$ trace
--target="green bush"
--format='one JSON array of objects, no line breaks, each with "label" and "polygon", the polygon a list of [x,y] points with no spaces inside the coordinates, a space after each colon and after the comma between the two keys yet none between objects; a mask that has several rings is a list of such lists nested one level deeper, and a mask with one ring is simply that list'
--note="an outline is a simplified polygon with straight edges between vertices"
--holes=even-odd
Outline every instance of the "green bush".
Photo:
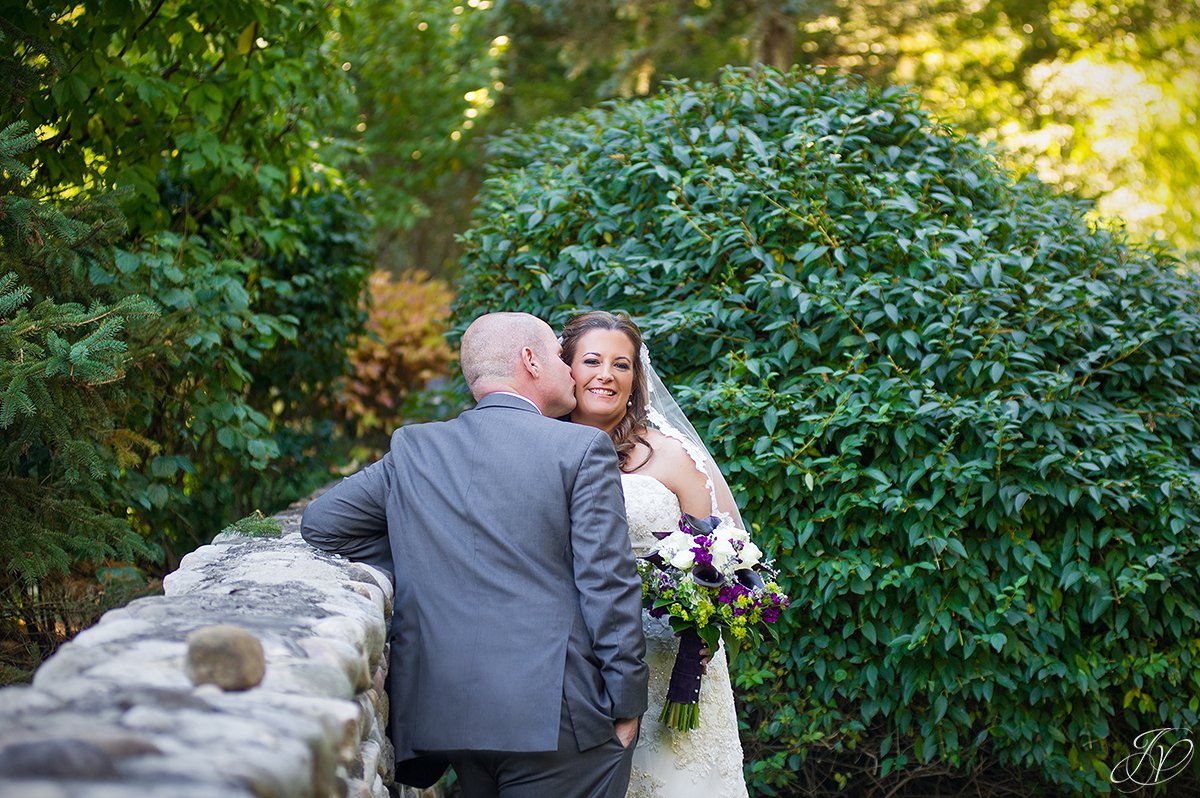
[{"label": "green bush", "polygon": [[271,511],[327,482],[328,448],[339,433],[330,417],[335,382],[348,367],[347,344],[360,332],[365,315],[359,308],[367,277],[366,258],[368,240],[361,199],[343,188],[317,181],[287,199],[279,213],[290,229],[288,252],[254,252],[254,243],[213,223],[186,237],[163,231],[117,259],[117,281],[141,286],[142,292],[158,299],[165,309],[159,323],[138,329],[137,341],[156,354],[153,363],[138,372],[130,387],[130,426],[141,431],[152,445],[143,468],[127,470],[122,480],[143,531],[166,548],[169,565],[195,547],[208,541],[221,525],[260,508]]},{"label": "green bush", "polygon": [[559,324],[578,307],[624,309],[640,320],[657,364],[724,466],[746,516],[774,553],[794,603],[780,646],[746,652],[736,666],[753,794],[926,794],[934,778],[945,793],[1090,795],[1110,792],[1109,772],[1141,732],[1165,726],[1195,727],[1200,706],[1200,551],[1196,526],[1200,511],[1200,352],[1197,279],[1177,271],[1173,256],[1092,222],[1085,203],[1008,173],[982,144],[932,123],[912,93],[819,73],[727,71],[716,85],[675,84],[663,95],[553,120],[500,141],[467,245],[456,323],[489,309],[525,309]]}]

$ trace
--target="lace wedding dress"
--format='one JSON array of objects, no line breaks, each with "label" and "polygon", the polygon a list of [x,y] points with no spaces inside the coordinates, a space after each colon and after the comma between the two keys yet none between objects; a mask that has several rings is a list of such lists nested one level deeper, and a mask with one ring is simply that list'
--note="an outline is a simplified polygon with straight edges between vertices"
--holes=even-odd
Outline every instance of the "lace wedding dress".
[{"label": "lace wedding dress", "polygon": [[[666,619],[655,619],[643,610],[643,623],[647,645],[646,661],[649,667],[649,708],[642,720],[628,794],[629,798],[745,798],[747,793],[742,770],[743,757],[729,672],[724,645],[713,654],[702,682],[699,703],[700,727],[687,733],[668,729],[658,722],[679,643]],[[657,542],[652,532],[676,530],[681,510],[676,494],[652,476],[625,473],[622,478],[633,551],[636,556],[646,555]]]}]

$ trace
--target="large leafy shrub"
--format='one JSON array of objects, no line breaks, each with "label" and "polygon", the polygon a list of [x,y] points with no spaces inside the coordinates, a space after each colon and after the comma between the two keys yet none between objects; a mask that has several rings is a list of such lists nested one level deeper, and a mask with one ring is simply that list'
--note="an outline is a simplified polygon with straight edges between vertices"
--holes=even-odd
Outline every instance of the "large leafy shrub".
[{"label": "large leafy shrub", "polygon": [[725,71],[717,85],[676,85],[662,95],[550,121],[500,141],[467,247],[456,322],[488,309],[526,309],[559,324],[577,307],[624,309],[635,315],[648,335],[654,359],[721,461],[746,515],[774,553],[794,603],[781,645],[747,652],[736,666],[753,793],[759,794],[925,794],[935,778],[944,793],[982,794],[1107,793],[1110,771],[1142,730],[1195,726],[1200,705],[1200,543],[1196,532],[1200,508],[1200,351],[1197,279],[1177,272],[1170,254],[1133,244],[1088,220],[1086,204],[1006,172],[982,145],[931,122],[912,94],[826,74]]}]

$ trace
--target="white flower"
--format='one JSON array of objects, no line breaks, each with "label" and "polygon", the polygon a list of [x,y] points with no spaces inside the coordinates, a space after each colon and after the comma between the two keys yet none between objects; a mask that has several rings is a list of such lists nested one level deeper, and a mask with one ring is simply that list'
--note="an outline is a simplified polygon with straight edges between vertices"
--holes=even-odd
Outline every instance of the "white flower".
[{"label": "white flower", "polygon": [[655,549],[655,553],[659,554],[665,561],[671,561],[681,551],[689,550],[695,545],[692,536],[680,531],[676,531],[659,542]]},{"label": "white flower", "polygon": [[741,561],[740,569],[746,569],[751,568],[758,564],[763,556],[763,552],[752,542],[747,539],[739,556]]},{"label": "white flower", "polygon": [[681,549],[671,558],[670,563],[673,567],[683,570],[689,569],[694,565],[695,557],[694,553],[689,549]]},{"label": "white flower", "polygon": [[713,566],[720,574],[729,574],[737,560],[737,547],[727,537],[717,536],[710,550]]},{"label": "white flower", "polygon": [[744,543],[751,541],[749,533],[742,529],[731,526],[727,527],[723,526],[718,529],[731,540],[740,541]]},{"label": "white flower", "polygon": [[723,559],[732,558],[736,553],[736,549],[732,542],[729,538],[718,536],[711,548],[711,552],[715,558],[719,557]]}]

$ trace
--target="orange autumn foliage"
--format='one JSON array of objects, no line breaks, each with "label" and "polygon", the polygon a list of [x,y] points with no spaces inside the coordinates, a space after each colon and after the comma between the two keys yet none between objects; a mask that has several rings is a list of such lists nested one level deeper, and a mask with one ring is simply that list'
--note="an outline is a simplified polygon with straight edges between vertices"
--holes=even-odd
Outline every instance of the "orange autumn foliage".
[{"label": "orange autumn foliage", "polygon": [[350,352],[351,368],[339,397],[339,404],[344,418],[355,425],[359,435],[390,430],[402,422],[406,399],[433,379],[448,374],[452,356],[451,348],[445,339],[453,293],[448,284],[419,271],[396,277],[386,271],[376,271],[369,280],[370,305],[365,335],[359,338]]}]

